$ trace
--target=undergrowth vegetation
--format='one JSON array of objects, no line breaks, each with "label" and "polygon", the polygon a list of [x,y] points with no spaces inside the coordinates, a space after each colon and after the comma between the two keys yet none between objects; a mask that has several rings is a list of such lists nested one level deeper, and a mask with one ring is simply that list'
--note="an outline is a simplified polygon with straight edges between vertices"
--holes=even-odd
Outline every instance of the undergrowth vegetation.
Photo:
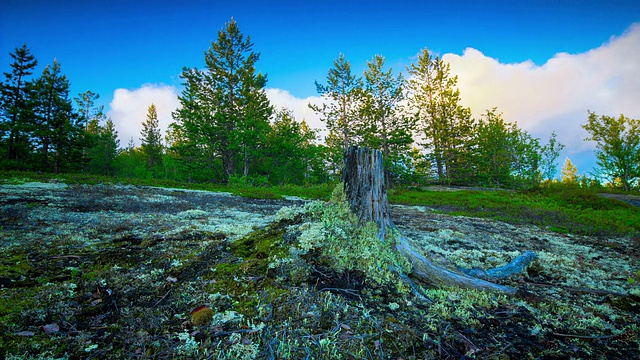
[{"label": "undergrowth vegetation", "polygon": [[389,197],[391,203],[427,206],[443,213],[466,216],[487,218],[514,224],[529,224],[545,227],[555,232],[600,236],[629,236],[637,239],[640,233],[640,211],[638,207],[623,201],[602,196],[596,191],[577,188],[542,188],[521,192],[501,190],[457,190],[445,191],[395,189],[391,191]]}]

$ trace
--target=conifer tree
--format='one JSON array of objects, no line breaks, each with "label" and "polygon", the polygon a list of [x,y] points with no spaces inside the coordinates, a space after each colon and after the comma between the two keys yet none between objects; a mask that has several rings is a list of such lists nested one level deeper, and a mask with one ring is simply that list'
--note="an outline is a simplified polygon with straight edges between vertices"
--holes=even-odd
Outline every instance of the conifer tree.
[{"label": "conifer tree", "polygon": [[192,149],[199,148],[201,161],[221,160],[223,171],[223,181],[228,181],[229,177],[237,175],[235,170],[240,166],[242,176],[248,176],[253,160],[263,150],[267,135],[270,130],[269,119],[273,111],[264,89],[267,82],[267,76],[256,72],[255,65],[261,55],[253,50],[253,45],[249,36],[245,37],[240,31],[233,17],[218,33],[218,38],[205,53],[205,70],[184,68],[181,76],[185,87],[179,98],[182,106],[172,114],[180,130],[193,145]]},{"label": "conifer tree", "polygon": [[421,135],[426,140],[422,144],[428,151],[436,167],[439,181],[443,182],[466,181],[465,173],[469,174],[469,166],[465,144],[471,137],[474,125],[470,109],[460,105],[460,91],[455,87],[457,83],[457,76],[450,76],[450,67],[439,56],[434,57],[429,54],[428,49],[424,49],[419,56],[417,62],[408,67],[410,78],[407,85],[409,92],[408,103],[410,112],[417,118]]},{"label": "conifer tree", "polygon": [[41,170],[50,171],[58,173],[77,167],[81,158],[82,148],[82,139],[81,135],[82,127],[78,122],[78,118],[74,112],[69,95],[69,82],[66,76],[61,73],[60,63],[54,59],[53,65],[47,65],[43,71],[41,77],[36,80],[34,96],[36,121],[33,134],[40,154],[39,165]]},{"label": "conifer tree", "polygon": [[32,83],[29,78],[37,65],[37,61],[25,44],[21,48],[17,48],[10,55],[14,62],[10,65],[12,69],[10,73],[4,73],[5,79],[0,88],[0,138],[3,142],[2,147],[5,152],[3,157],[13,162],[9,167],[22,166],[30,155],[32,146],[29,134],[31,130],[32,112],[32,106],[29,101],[30,93],[33,89]]},{"label": "conifer tree", "polygon": [[[82,128],[82,163],[87,164],[84,170],[90,173],[96,173],[91,167],[96,165],[96,162],[91,159],[92,154],[97,154],[102,150],[92,151],[93,147],[99,146],[102,124],[105,120],[104,109],[104,105],[98,106],[95,103],[101,96],[88,90],[78,95],[74,100],[78,109],[78,126]],[[102,174],[102,171],[97,172]]]},{"label": "conifer tree", "polygon": [[404,98],[404,79],[400,73],[394,78],[392,69],[384,70],[385,57],[377,54],[368,64],[364,74],[365,82],[360,111],[362,120],[359,124],[359,133],[362,139],[362,145],[375,149],[381,150],[385,161],[385,171],[387,175],[387,182],[392,177],[390,171],[393,165],[401,163],[402,156],[406,156],[413,141],[412,134],[415,124],[412,117],[408,117],[398,109],[398,105]]},{"label": "conifer tree", "polygon": [[[103,126],[98,126],[96,123],[97,128],[95,129],[96,137],[93,146],[87,150],[87,154],[90,160],[88,166],[89,172],[94,174],[109,175],[115,175],[115,160],[120,153],[119,146],[119,141],[113,121],[109,117]],[[95,123],[91,122],[89,126],[89,133],[93,134],[93,127]]]},{"label": "conifer tree", "polygon": [[85,92],[77,95],[79,96],[74,99],[78,107],[79,124],[83,125],[86,131],[87,131],[89,127],[97,128],[104,119],[104,105],[97,106],[95,103],[100,97],[100,95],[89,90]]},{"label": "conifer tree", "polygon": [[268,137],[268,150],[266,154],[266,163],[268,167],[266,170],[270,182],[274,184],[284,184],[288,183],[303,184],[310,175],[309,173],[312,162],[314,142],[316,138],[315,132],[309,129],[304,120],[300,124],[295,118],[290,110],[285,108],[278,111],[276,111],[271,131]]},{"label": "conifer tree", "polygon": [[511,175],[514,161],[513,144],[518,130],[515,124],[508,123],[503,119],[502,114],[496,112],[495,108],[486,112],[478,122],[473,139],[470,143],[470,146],[473,151],[473,162],[475,170],[474,175],[474,182],[484,186],[493,186],[498,187],[511,185],[512,179]]},{"label": "conifer tree", "polygon": [[558,142],[556,133],[552,131],[549,141],[547,145],[543,146],[541,154],[541,162],[540,166],[542,174],[542,178],[551,181],[554,177],[556,173],[557,169],[557,164],[556,162],[561,150],[566,146]]},{"label": "conifer tree", "polygon": [[325,85],[315,82],[318,93],[327,100],[322,106],[309,104],[310,108],[322,115],[322,119],[327,125],[328,130],[340,139],[340,152],[343,154],[350,145],[358,144],[359,140],[357,136],[356,130],[359,125],[359,116],[360,102],[362,94],[362,79],[351,73],[351,65],[345,58],[344,54],[341,53],[338,58],[334,60],[333,68],[329,69]]},{"label": "conifer tree", "polygon": [[148,169],[152,171],[161,165],[163,149],[161,133],[159,127],[159,123],[157,113],[157,109],[153,103],[149,106],[146,120],[142,123],[143,127],[141,131],[141,150],[146,159]]}]

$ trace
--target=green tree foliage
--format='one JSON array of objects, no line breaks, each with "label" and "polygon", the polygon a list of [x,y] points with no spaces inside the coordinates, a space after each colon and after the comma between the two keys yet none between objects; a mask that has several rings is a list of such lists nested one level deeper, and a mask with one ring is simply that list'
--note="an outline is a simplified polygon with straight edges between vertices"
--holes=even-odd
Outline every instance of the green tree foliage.
[{"label": "green tree foliage", "polygon": [[621,188],[626,191],[631,190],[638,186],[640,175],[640,120],[626,117],[622,114],[617,118],[605,115],[599,116],[595,113],[589,111],[588,122],[581,126],[591,135],[584,140],[596,142],[596,154],[599,173],[613,184],[619,183]]},{"label": "green tree foliage", "polygon": [[495,108],[486,112],[480,120],[477,125],[472,145],[474,157],[473,162],[476,170],[475,179],[475,183],[487,186],[495,186],[497,187],[510,185],[513,161],[512,144],[515,140],[515,135],[518,130],[515,124],[506,123],[501,114],[496,113]]},{"label": "green tree foliage", "polygon": [[126,148],[119,153],[114,162],[116,170],[116,175],[129,178],[148,179],[152,178],[153,176],[152,172],[148,169],[147,159],[140,147],[135,147],[134,143],[132,138]]},{"label": "green tree foliage", "polygon": [[[97,124],[90,124],[88,132],[95,136],[92,147],[87,150],[89,161],[87,168],[90,173],[110,176],[115,174],[116,170],[115,165],[116,159],[120,153],[119,145],[119,141],[113,121],[109,117],[106,121],[104,126],[98,126]],[[93,129],[94,125],[97,128]]]},{"label": "green tree foliage", "polygon": [[83,124],[86,132],[90,127],[97,128],[104,119],[104,105],[97,106],[96,102],[100,97],[100,95],[89,90],[85,92],[78,94],[78,97],[74,98],[78,108],[79,124]]},{"label": "green tree foliage", "polygon": [[362,140],[362,145],[379,150],[384,154],[385,166],[388,178],[396,178],[400,168],[405,168],[402,160],[408,152],[413,141],[412,134],[414,123],[413,118],[407,118],[398,108],[398,103],[404,99],[404,80],[401,73],[394,77],[391,68],[384,70],[385,57],[377,54],[367,65],[364,75],[365,80],[363,97],[361,102],[360,115],[362,119],[358,131]]},{"label": "green tree foliage", "polygon": [[532,188],[538,186],[541,181],[541,175],[540,166],[542,158],[542,147],[540,144],[540,139],[535,138],[525,131],[516,127],[516,131],[513,134],[512,140],[510,146],[513,156],[512,168],[513,188]]},{"label": "green tree foliage", "polygon": [[141,151],[144,155],[148,168],[152,173],[157,171],[156,169],[161,167],[163,151],[162,136],[160,131],[158,118],[157,114],[157,110],[154,104],[151,104],[148,108],[147,119],[142,123],[143,127],[141,131]]},{"label": "green tree foliage", "polygon": [[21,48],[17,48],[10,55],[14,61],[10,66],[12,71],[4,74],[6,80],[0,84],[0,140],[2,145],[0,155],[9,162],[2,167],[7,168],[25,168],[32,149],[30,136],[32,117],[32,106],[29,102],[33,88],[33,84],[29,78],[33,74],[33,70],[37,65],[37,61],[25,44]]},{"label": "green tree foliage", "polygon": [[[92,160],[92,156],[97,155],[93,150],[98,144],[101,128],[101,123],[105,120],[104,111],[104,105],[98,106],[94,103],[100,98],[99,94],[88,91],[79,94],[74,99],[77,105],[78,125],[83,127],[82,136],[83,149],[82,152],[86,166],[83,170],[92,173],[102,174],[104,172],[92,169],[97,163]],[[97,150],[98,154],[101,151]]]},{"label": "green tree foliage", "polygon": [[541,161],[540,166],[542,179],[547,179],[545,180],[550,181],[554,178],[557,171],[557,160],[561,151],[563,150],[565,146],[557,141],[557,134],[553,131],[547,145],[543,146],[541,153]]},{"label": "green tree foliage", "polygon": [[[321,106],[309,104],[310,108],[322,116],[321,120],[326,123],[330,136],[326,141],[328,147],[332,153],[329,157],[333,160],[331,166],[334,172],[342,166],[342,157],[348,146],[359,143],[357,131],[359,127],[360,105],[363,84],[362,79],[351,73],[351,66],[342,53],[334,61],[333,68],[329,69],[326,81],[326,85],[315,82],[317,91],[325,101]],[[341,159],[336,163],[337,158]]]},{"label": "green tree foliage", "polygon": [[313,163],[313,159],[316,154],[316,147],[313,142],[317,139],[315,132],[309,129],[304,120],[300,124],[296,121],[291,111],[287,109],[282,109],[275,113],[275,117],[271,131],[268,136],[266,159],[267,168],[263,170],[272,184],[285,184],[287,183],[300,185],[308,182],[312,175]]},{"label": "green tree foliage", "polygon": [[195,156],[194,160],[208,165],[211,169],[219,158],[222,164],[222,178],[226,183],[230,176],[237,175],[236,169],[241,167],[243,176],[248,176],[254,159],[263,151],[267,133],[270,131],[269,120],[273,110],[267,98],[264,90],[267,80],[265,75],[256,72],[255,65],[261,55],[253,51],[253,45],[249,37],[245,37],[239,30],[234,19],[218,32],[218,38],[205,53],[205,70],[184,68],[181,76],[185,88],[179,98],[182,106],[172,114],[177,123],[175,127],[190,145],[179,149],[190,150],[184,156]]},{"label": "green tree foliage", "polygon": [[567,157],[561,171],[562,176],[561,181],[562,183],[571,185],[572,184],[578,184],[578,173],[577,168],[571,161],[568,157]]},{"label": "green tree foliage", "polygon": [[473,183],[485,186],[523,188],[521,187],[533,187],[539,184],[541,172],[540,168],[542,148],[539,144],[539,139],[534,138],[524,130],[518,128],[517,124],[506,122],[495,108],[487,111],[477,123],[473,138],[468,143],[471,150],[470,162],[475,172],[473,176]]},{"label": "green tree foliage", "polygon": [[416,62],[407,67],[410,76],[407,86],[409,91],[408,102],[408,107],[418,121],[419,132],[424,141],[421,145],[427,150],[436,168],[439,181],[448,183],[466,181],[465,174],[469,173],[469,165],[465,145],[469,140],[473,132],[473,122],[470,109],[460,105],[460,93],[456,87],[457,81],[457,76],[450,77],[450,66],[437,56],[433,58],[425,48],[420,54]]},{"label": "green tree foliage", "polygon": [[76,170],[82,167],[82,134],[83,128],[77,116],[73,111],[72,103],[69,97],[69,82],[66,76],[61,73],[61,67],[58,61],[54,59],[53,66],[47,65],[40,78],[36,80],[34,92],[35,112],[35,124],[33,134],[39,154],[38,159],[39,170],[58,172]]},{"label": "green tree foliage", "polygon": [[406,178],[407,181],[412,184],[418,184],[425,183],[431,181],[433,177],[432,170],[432,165],[427,156],[417,148],[418,147],[413,146],[410,151],[409,155],[410,159],[408,175]]}]

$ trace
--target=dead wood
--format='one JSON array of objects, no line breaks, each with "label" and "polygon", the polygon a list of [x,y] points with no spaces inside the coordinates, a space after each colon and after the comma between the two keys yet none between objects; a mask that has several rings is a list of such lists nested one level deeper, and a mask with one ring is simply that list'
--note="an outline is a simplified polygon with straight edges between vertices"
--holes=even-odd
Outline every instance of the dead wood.
[{"label": "dead wood", "polygon": [[501,279],[522,272],[537,256],[529,250],[505,266],[488,270],[472,270],[458,271],[447,269],[437,265],[414,249],[409,240],[400,233],[391,220],[384,173],[383,157],[380,151],[352,146],[346,150],[344,168],[342,175],[346,197],[351,209],[356,215],[362,224],[372,221],[376,223],[380,229],[378,235],[382,241],[386,241],[385,237],[390,233],[398,251],[408,258],[412,265],[411,277],[430,284],[442,286],[454,286],[484,290],[492,290],[510,294],[516,294],[518,289],[497,284],[484,279]]}]

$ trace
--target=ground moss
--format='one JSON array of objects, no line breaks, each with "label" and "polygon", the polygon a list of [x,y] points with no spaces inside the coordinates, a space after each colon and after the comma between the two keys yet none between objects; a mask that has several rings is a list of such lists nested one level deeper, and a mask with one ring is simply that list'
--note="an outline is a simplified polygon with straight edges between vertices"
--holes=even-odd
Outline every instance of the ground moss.
[{"label": "ground moss", "polygon": [[[523,246],[534,246],[541,257],[526,275],[507,280],[507,284],[524,288],[529,295],[523,300],[458,289],[425,289],[432,302],[424,302],[396,284],[400,281],[385,265],[397,260],[379,255],[392,247],[373,238],[374,231],[360,229],[338,201],[306,204],[258,201],[208,193],[121,186],[55,186],[32,184],[0,187],[0,203],[10,216],[0,230],[8,245],[0,249],[0,268],[5,274],[33,281],[24,286],[0,288],[0,358],[118,358],[268,358],[289,359],[312,358],[560,358],[631,358],[638,351],[637,298],[566,291],[565,286],[613,289],[618,292],[632,291],[639,286],[626,280],[638,270],[637,251],[622,238],[602,239],[572,235],[562,236],[526,226],[512,226],[484,220],[452,217],[405,207],[394,207],[395,217],[404,229],[416,229],[414,243],[427,254],[438,255],[460,265],[504,264]],[[191,311],[205,305],[213,311],[210,323],[192,324]],[[46,334],[43,326],[57,323],[61,330]]]}]

